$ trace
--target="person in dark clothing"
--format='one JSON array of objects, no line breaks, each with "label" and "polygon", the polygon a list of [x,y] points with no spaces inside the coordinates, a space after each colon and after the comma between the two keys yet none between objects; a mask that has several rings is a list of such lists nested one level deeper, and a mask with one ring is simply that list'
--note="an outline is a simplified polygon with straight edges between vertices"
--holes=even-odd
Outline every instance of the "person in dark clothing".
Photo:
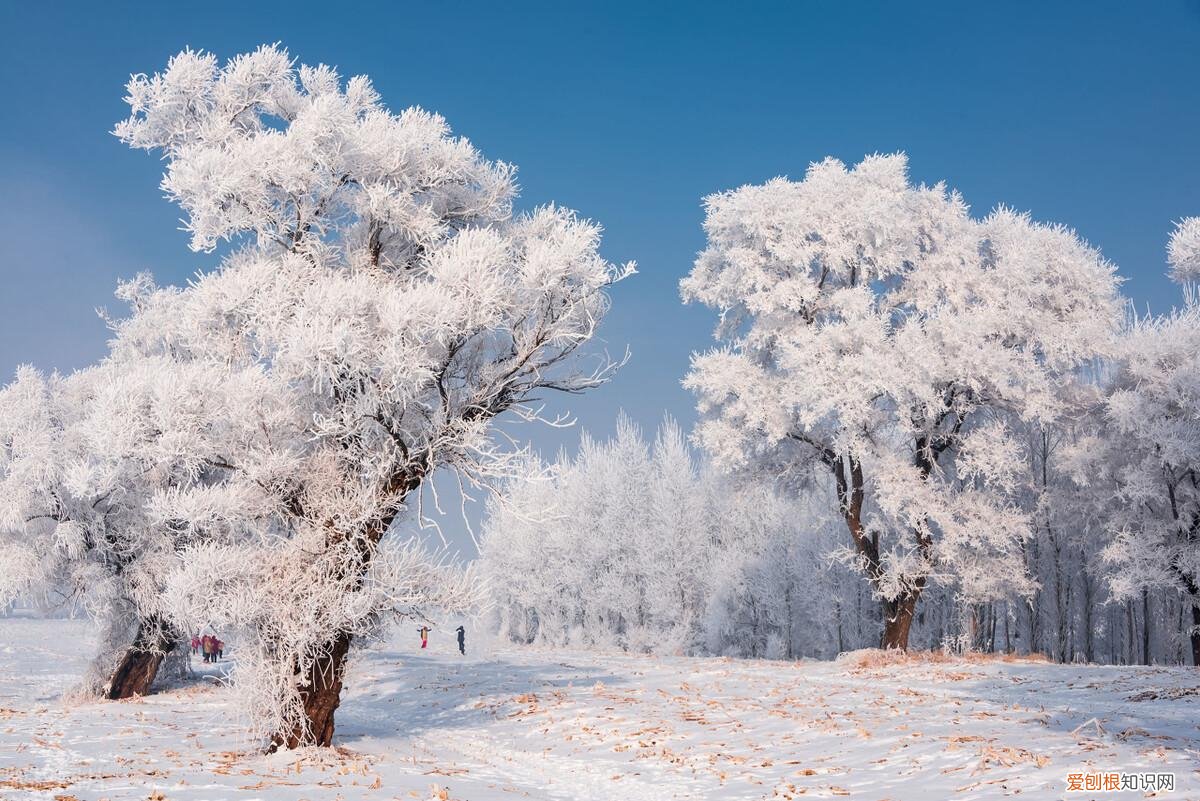
[{"label": "person in dark clothing", "polygon": [[458,646],[461,654],[465,656],[465,629],[461,624],[456,630]]}]

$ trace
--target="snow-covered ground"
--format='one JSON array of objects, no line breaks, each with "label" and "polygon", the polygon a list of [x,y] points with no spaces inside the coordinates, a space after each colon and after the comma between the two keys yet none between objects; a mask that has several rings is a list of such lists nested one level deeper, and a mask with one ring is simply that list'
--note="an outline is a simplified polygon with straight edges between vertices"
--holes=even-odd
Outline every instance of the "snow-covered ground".
[{"label": "snow-covered ground", "polygon": [[418,650],[416,633],[403,628],[391,643],[361,654],[353,665],[338,723],[337,751],[262,755],[241,736],[233,695],[210,674],[189,685],[131,702],[66,705],[59,696],[82,671],[92,641],[86,623],[0,619],[0,799],[185,800],[453,799],[461,801],[500,799],[788,799],[792,798],[933,799],[1140,797],[1142,793],[1065,793],[1067,774],[1098,771],[1174,772],[1177,790],[1157,797],[1200,800],[1200,673],[1188,668],[1075,667],[1025,663],[924,662],[876,667],[871,654],[852,655],[838,663],[791,663],[621,656],[506,649],[460,658],[447,632],[435,632],[429,652]]}]

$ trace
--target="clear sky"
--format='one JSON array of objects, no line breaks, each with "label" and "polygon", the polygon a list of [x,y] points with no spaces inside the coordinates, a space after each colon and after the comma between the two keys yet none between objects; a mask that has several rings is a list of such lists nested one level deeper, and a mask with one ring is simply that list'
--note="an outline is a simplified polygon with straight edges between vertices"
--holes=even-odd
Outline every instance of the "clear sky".
[{"label": "clear sky", "polygon": [[[279,40],[301,61],[335,64],[345,76],[367,73],[393,111],[415,104],[440,112],[489,157],[517,163],[525,206],[554,200],[604,224],[609,259],[638,261],[641,273],[616,289],[604,337],[614,353],[630,347],[632,360],[611,385],[570,404],[585,428],[607,434],[620,407],[651,429],[666,410],[691,425],[692,400],[679,384],[691,351],[710,347],[713,316],[705,309],[680,305],[676,285],[702,244],[702,196],[779,175],[801,177],[808,163],[830,155],[852,162],[871,152],[907,151],[915,180],[956,186],[979,215],[1001,202],[1074,227],[1120,267],[1129,297],[1160,312],[1176,302],[1177,292],[1164,277],[1164,248],[1172,221],[1200,211],[1200,2],[931,2],[651,3],[516,2],[338,3],[41,3],[0,1],[0,272],[0,368],[8,375],[22,361],[67,371],[103,355],[105,331],[93,309],[108,304],[117,278],[148,269],[164,284],[214,266],[214,257],[188,252],[177,209],[163,200],[157,187],[162,165],[152,156],[127,149],[108,133],[125,112],[122,87],[131,72],[154,72],[185,45],[228,56]],[[549,451],[577,435],[529,431]]]}]

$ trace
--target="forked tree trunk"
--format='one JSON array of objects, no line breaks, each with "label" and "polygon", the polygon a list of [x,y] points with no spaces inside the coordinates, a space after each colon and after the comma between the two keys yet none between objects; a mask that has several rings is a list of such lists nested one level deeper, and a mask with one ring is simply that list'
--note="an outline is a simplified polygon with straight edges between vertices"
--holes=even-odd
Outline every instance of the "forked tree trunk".
[{"label": "forked tree trunk", "polygon": [[[877,591],[883,574],[876,537],[867,534],[862,522],[865,482],[860,462],[854,459],[842,459],[831,451],[825,451],[825,457],[834,474],[843,517],[866,571],[868,580]],[[894,600],[883,599],[882,606],[884,629],[881,639],[881,648],[907,650],[909,633],[920,593],[919,587]]]},{"label": "forked tree trunk", "polygon": [[342,632],[329,645],[325,653],[315,661],[311,669],[300,684],[300,692],[308,725],[307,731],[303,726],[294,727],[290,732],[276,734],[272,740],[269,751],[274,752],[280,748],[291,749],[307,745],[331,747],[335,724],[335,713],[340,703],[340,695],[348,653],[352,640],[352,634]]},{"label": "forked tree trunk", "polygon": [[115,669],[104,691],[104,696],[112,700],[148,695],[164,658],[176,645],[177,636],[173,629],[159,618],[150,618],[139,623],[133,644],[128,648]]},{"label": "forked tree trunk", "polygon": [[[822,448],[818,451],[821,458],[833,473],[841,512],[869,582],[877,592],[884,578],[884,570],[880,556],[878,534],[869,534],[863,524],[862,514],[865,497],[865,479],[861,462],[851,456],[843,456],[828,448]],[[882,606],[884,628],[881,638],[881,648],[907,650],[910,630],[919,598],[925,586],[925,577],[918,577],[913,587],[894,600],[883,599]],[[913,530],[917,546],[928,558],[933,545],[928,534],[918,530]],[[921,461],[920,466],[925,476],[931,469],[927,463]]]}]

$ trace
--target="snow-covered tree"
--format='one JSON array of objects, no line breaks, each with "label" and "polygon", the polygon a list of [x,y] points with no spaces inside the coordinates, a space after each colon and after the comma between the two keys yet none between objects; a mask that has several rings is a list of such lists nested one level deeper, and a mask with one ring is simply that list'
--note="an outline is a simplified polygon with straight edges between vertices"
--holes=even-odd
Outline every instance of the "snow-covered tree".
[{"label": "snow-covered tree", "polygon": [[[1190,610],[1192,664],[1200,664],[1200,308],[1189,291],[1185,305],[1165,316],[1131,319],[1121,343],[1104,408],[1105,426],[1101,435],[1083,445],[1074,456],[1076,481],[1110,497],[1103,507],[1112,541],[1102,554],[1111,567],[1110,586],[1117,599],[1140,599],[1148,607],[1150,590],[1177,592]],[[1168,253],[1173,277],[1185,283],[1193,282],[1200,252],[1200,220],[1192,217],[1179,225],[1172,236]],[[1143,652],[1149,660],[1149,621],[1146,617]]]},{"label": "snow-covered tree", "polygon": [[[329,67],[300,67],[279,47],[264,47],[220,65],[213,55],[184,51],[161,74],[133,76],[127,89],[132,115],[115,130],[131,146],[160,152],[167,163],[162,188],[182,207],[194,250],[211,251],[224,239],[236,243],[216,271],[198,276],[186,290],[139,287],[131,317],[117,323],[111,359],[121,364],[150,359],[260,373],[263,386],[246,390],[235,439],[224,438],[225,452],[188,442],[193,453],[206,453],[206,480],[158,499],[157,511],[163,518],[188,520],[211,503],[232,524],[213,527],[184,549],[164,580],[170,617],[185,627],[212,621],[245,627],[239,678],[256,728],[275,746],[329,745],[350,645],[386,616],[469,602],[471,582],[412,543],[391,543],[386,536],[432,473],[446,467],[475,484],[514,467],[513,447],[496,439],[491,421],[505,411],[531,419],[530,394],[550,390],[579,393],[603,382],[614,365],[604,357],[588,368],[578,356],[608,308],[607,287],[631,272],[598,256],[600,228],[555,205],[514,216],[514,169],[485,159],[465,140],[451,136],[442,117],[414,108],[392,115],[363,76],[344,81]],[[206,428],[181,424],[188,436],[208,441]],[[274,399],[269,413],[259,414],[257,398]]]},{"label": "snow-covered tree", "polygon": [[961,197],[942,186],[911,186],[904,155],[872,156],[850,169],[833,159],[811,165],[803,181],[778,180],[708,197],[705,227],[709,244],[682,285],[683,298],[713,306],[722,317],[716,334],[725,346],[695,357],[685,383],[697,396],[701,417],[694,438],[723,467],[795,486],[831,483],[853,546],[853,557],[883,603],[883,646],[905,648],[918,600],[931,579],[954,583],[964,598],[984,601],[1031,589],[1022,563],[1021,547],[1033,528],[1029,511],[1018,506],[1017,490],[1026,455],[1017,428],[1021,422],[1052,423],[1062,412],[1061,390],[1087,361],[1106,353],[1121,314],[1112,267],[1071,231],[1001,208],[981,220],[972,219]]},{"label": "snow-covered tree", "polygon": [[[1034,422],[1023,427],[1028,470],[1023,476],[1022,506],[1031,513],[1034,534],[1025,544],[1025,564],[1037,586],[1027,602],[1021,604],[1021,620],[1005,620],[1007,640],[1012,648],[1040,652],[1058,661],[1074,661],[1081,656],[1088,661],[1096,659],[1096,615],[1103,593],[1103,565],[1099,554],[1106,541],[1106,518],[1112,488],[1083,487],[1073,479],[1077,454],[1103,433],[1103,379],[1106,369],[1082,376],[1071,392],[1063,392],[1064,412],[1054,423]],[[1006,615],[1012,606],[1005,604]]]},{"label": "snow-covered tree", "polygon": [[1172,278],[1182,284],[1192,283],[1200,279],[1200,217],[1189,217],[1178,223],[1170,238],[1168,246],[1168,261]]},{"label": "snow-covered tree", "polygon": [[81,603],[102,627],[102,646],[84,687],[117,699],[148,692],[164,657],[173,650],[181,632],[168,621],[162,583],[178,554],[203,532],[225,523],[218,509],[230,510],[229,504],[190,508],[186,515],[163,514],[176,494],[212,484],[209,461],[227,450],[227,438],[239,413],[250,411],[246,398],[268,401],[259,373],[234,372],[215,364],[179,364],[163,358],[124,362],[112,360],[65,377],[45,376],[23,367],[14,382],[0,392],[0,495],[4,500],[0,525],[6,545],[0,552],[4,582],[0,597],[52,588],[67,591],[70,601]]},{"label": "snow-covered tree", "polygon": [[1087,499],[1069,514],[1074,529],[1099,527],[1106,535],[1096,559],[1112,599],[1125,603],[1125,626],[1115,619],[1109,636],[1124,640],[1124,654],[1112,653],[1122,661],[1150,663],[1155,654],[1166,659],[1176,632],[1166,611],[1173,607],[1183,613],[1193,664],[1200,664],[1200,384],[1197,351],[1200,346],[1200,311],[1191,287],[1200,269],[1200,219],[1188,218],[1177,225],[1167,249],[1172,278],[1185,285],[1185,304],[1167,315],[1139,317],[1131,312],[1117,347],[1097,388],[1103,393],[1094,407],[1090,429],[1065,451],[1065,467],[1074,481],[1075,493]]},{"label": "snow-covered tree", "polygon": [[651,598],[659,593],[657,565],[646,559],[641,544],[652,535],[650,498],[656,483],[654,459],[635,426],[623,417],[612,442],[598,442],[584,434],[576,460],[561,460],[549,474],[539,465],[530,465],[528,477],[516,477],[507,485],[503,502],[493,498],[480,545],[485,578],[500,611],[502,628],[516,639],[534,639],[551,644],[602,645],[645,651],[676,622],[673,618],[660,628],[652,613]]}]

